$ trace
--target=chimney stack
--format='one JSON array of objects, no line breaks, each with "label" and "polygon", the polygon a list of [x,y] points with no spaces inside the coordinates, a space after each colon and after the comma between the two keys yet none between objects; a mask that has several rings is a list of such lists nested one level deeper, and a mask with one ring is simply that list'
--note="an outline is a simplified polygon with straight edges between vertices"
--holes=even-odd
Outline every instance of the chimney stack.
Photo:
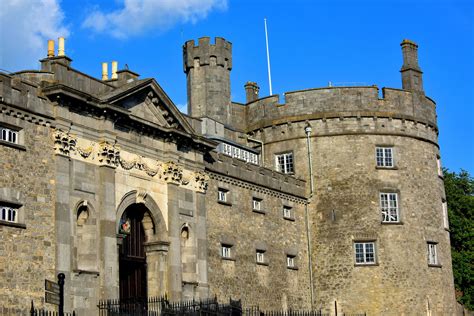
[{"label": "chimney stack", "polygon": [[55,56],[55,44],[54,40],[48,40],[48,46],[47,57],[50,58]]},{"label": "chimney stack", "polygon": [[103,81],[108,80],[108,64],[107,62],[103,62],[102,65],[102,79]]},{"label": "chimney stack", "polygon": [[65,56],[65,38],[63,37],[59,37],[58,40],[58,56],[62,57]]},{"label": "chimney stack", "polygon": [[113,80],[117,80],[118,78],[117,72],[118,68],[118,62],[116,61],[112,61],[112,66],[111,79]]},{"label": "chimney stack", "polygon": [[400,71],[402,75],[402,89],[407,90],[418,91],[423,92],[422,72],[418,64],[418,46],[415,42],[405,39],[401,43],[403,58],[403,63],[402,67]]},{"label": "chimney stack", "polygon": [[246,103],[249,103],[259,99],[259,89],[260,89],[256,82],[252,82],[248,81],[244,86],[245,87],[246,95]]}]

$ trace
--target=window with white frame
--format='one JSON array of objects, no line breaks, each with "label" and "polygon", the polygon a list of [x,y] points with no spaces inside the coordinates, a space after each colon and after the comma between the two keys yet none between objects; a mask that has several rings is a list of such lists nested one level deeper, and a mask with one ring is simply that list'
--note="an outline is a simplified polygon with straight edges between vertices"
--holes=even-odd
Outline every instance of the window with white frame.
[{"label": "window with white frame", "polygon": [[18,144],[19,142],[19,138],[18,131],[8,128],[1,126],[0,127],[0,140],[5,141],[11,143]]},{"label": "window with white frame", "polygon": [[233,157],[240,159],[242,158],[241,155],[241,149],[236,147],[231,148],[233,149]]},{"label": "window with white frame", "polygon": [[258,164],[258,155],[248,150],[241,148],[225,143],[221,143],[217,148],[219,152],[221,152],[226,155],[231,157],[240,159],[253,164]]},{"label": "window with white frame", "polygon": [[231,251],[232,245],[225,244],[221,244],[221,254],[222,258],[227,258],[227,259],[231,258]]},{"label": "window with white frame", "polygon": [[293,153],[291,152],[287,152],[289,153],[284,153],[275,155],[276,170],[285,174],[292,173],[294,172],[294,168]]},{"label": "window with white frame", "polygon": [[0,220],[14,223],[18,222],[18,209],[10,206],[0,205]]},{"label": "window with white frame", "polygon": [[253,210],[260,211],[262,210],[262,199],[256,198],[254,197],[252,200],[252,204]]},{"label": "window with white frame", "polygon": [[283,217],[287,219],[293,219],[293,214],[292,207],[288,206],[283,206]]},{"label": "window with white frame", "polygon": [[228,144],[224,143],[223,144],[223,153],[229,156],[232,156],[232,146]]},{"label": "window with white frame", "polygon": [[259,263],[265,263],[265,251],[263,250],[258,250],[257,248],[256,253],[256,262]]},{"label": "window with white frame", "polygon": [[429,242],[427,243],[428,257],[428,264],[431,265],[439,265],[439,263],[437,251],[437,243],[433,242]]},{"label": "window with white frame", "polygon": [[442,177],[443,175],[442,167],[440,158],[438,155],[437,160],[437,168],[438,176]]},{"label": "window with white frame", "polygon": [[227,201],[228,197],[228,193],[229,191],[225,189],[219,188],[218,191],[218,201],[221,202],[229,202]]},{"label": "window with white frame", "polygon": [[398,193],[380,193],[380,206],[382,217],[382,222],[387,223],[395,223],[400,221],[398,202]]},{"label": "window with white frame", "polygon": [[443,222],[443,226],[445,229],[449,229],[449,225],[448,210],[447,203],[446,201],[442,201],[442,208]]},{"label": "window with white frame", "polygon": [[371,264],[375,264],[375,242],[371,241],[372,242],[354,242],[355,258],[355,263],[358,265]]},{"label": "window with white frame", "polygon": [[394,167],[393,151],[393,147],[376,147],[376,159],[377,167],[385,167],[389,168]]},{"label": "window with white frame", "polygon": [[287,268],[295,268],[296,266],[296,257],[295,255],[291,255],[287,254],[286,259]]}]

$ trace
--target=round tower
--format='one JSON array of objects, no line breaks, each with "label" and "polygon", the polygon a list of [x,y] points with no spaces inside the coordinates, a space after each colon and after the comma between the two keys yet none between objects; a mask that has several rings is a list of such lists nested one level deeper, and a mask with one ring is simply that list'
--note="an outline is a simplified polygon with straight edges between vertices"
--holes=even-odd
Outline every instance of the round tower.
[{"label": "round tower", "polygon": [[265,142],[265,165],[307,180],[310,203],[308,207],[309,227],[309,247],[311,251],[314,306],[334,315],[335,308],[340,313],[366,313],[370,315],[454,315],[455,303],[448,222],[446,213],[444,185],[439,166],[439,150],[435,103],[422,93],[421,76],[414,80],[421,72],[417,63],[416,44],[406,41],[402,45],[406,71],[402,73],[404,90],[384,88],[380,99],[377,86],[359,87],[330,87],[285,93],[285,103],[281,104],[276,95],[247,103],[247,121],[250,135]]},{"label": "round tower", "polygon": [[188,114],[193,117],[208,117],[224,124],[228,124],[230,109],[230,72],[232,68],[232,44],[224,39],[219,37],[215,37],[215,44],[210,44],[210,37],[203,37],[198,39],[198,46],[195,46],[194,40],[187,41],[183,47],[183,57],[184,71],[187,77]]}]

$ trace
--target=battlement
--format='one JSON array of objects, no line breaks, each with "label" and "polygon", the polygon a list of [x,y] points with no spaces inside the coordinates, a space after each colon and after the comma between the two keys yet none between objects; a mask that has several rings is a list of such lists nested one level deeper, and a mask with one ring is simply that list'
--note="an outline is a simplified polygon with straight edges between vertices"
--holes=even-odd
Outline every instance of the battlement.
[{"label": "battlement", "polygon": [[249,131],[268,126],[281,124],[291,121],[301,121],[320,118],[363,117],[387,117],[408,119],[427,123],[436,127],[435,103],[421,93],[410,91],[388,88],[382,88],[383,97],[379,99],[379,88],[375,86],[366,87],[328,87],[297,91],[285,93],[285,102],[281,105],[277,95],[257,100],[248,104],[246,116],[248,124],[246,129]]},{"label": "battlement", "polygon": [[215,65],[223,67],[228,70],[232,70],[232,43],[231,43],[220,37],[215,37],[215,44],[211,44],[210,37],[202,37],[198,39],[198,46],[195,46],[195,40],[188,40],[183,46],[183,62],[184,72],[188,72],[190,69],[195,67],[195,61],[198,60],[200,66],[209,65]]}]

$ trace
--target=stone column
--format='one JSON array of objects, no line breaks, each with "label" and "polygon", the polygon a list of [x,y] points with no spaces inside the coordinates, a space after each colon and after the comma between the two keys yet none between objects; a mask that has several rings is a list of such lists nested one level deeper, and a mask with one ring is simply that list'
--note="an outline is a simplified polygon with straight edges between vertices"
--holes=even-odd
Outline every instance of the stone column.
[{"label": "stone column", "polygon": [[149,297],[157,297],[162,296],[166,294],[166,290],[168,283],[167,266],[168,252],[170,243],[166,241],[157,241],[153,242],[149,242],[145,244],[146,257],[147,263],[147,289]]}]

